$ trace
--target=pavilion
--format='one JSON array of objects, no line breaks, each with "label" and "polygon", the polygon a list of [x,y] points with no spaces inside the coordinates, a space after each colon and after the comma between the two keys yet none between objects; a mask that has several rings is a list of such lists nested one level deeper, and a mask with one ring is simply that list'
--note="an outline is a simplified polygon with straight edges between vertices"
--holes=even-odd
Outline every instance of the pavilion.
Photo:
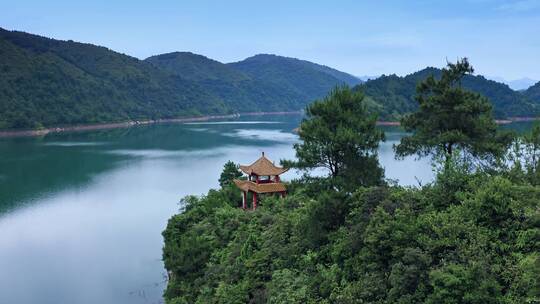
[{"label": "pavilion", "polygon": [[262,152],[262,156],[256,161],[250,165],[245,166],[240,164],[240,170],[248,176],[247,180],[243,180],[235,179],[234,182],[238,188],[242,191],[242,208],[247,209],[247,199],[248,193],[252,193],[253,202],[252,206],[253,210],[257,208],[257,204],[258,196],[262,194],[277,194],[284,197],[286,193],[286,187],[281,181],[279,175],[285,173],[288,169],[276,166],[269,159],[265,157],[264,152]]}]

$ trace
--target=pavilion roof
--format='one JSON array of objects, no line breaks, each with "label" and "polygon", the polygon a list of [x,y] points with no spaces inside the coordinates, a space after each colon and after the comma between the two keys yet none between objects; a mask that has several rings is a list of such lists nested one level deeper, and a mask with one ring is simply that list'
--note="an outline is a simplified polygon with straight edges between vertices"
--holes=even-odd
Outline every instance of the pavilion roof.
[{"label": "pavilion roof", "polygon": [[263,152],[261,157],[256,161],[250,165],[240,165],[240,169],[245,173],[249,175],[254,174],[261,176],[272,176],[279,175],[287,171],[288,169],[280,167],[274,165],[272,161],[265,157],[264,152]]},{"label": "pavilion roof", "polygon": [[258,193],[266,193],[285,192],[286,188],[284,184],[282,183],[270,183],[258,184],[254,182],[245,180],[241,180],[235,179],[234,182],[238,188],[239,188],[244,191],[250,191]]}]

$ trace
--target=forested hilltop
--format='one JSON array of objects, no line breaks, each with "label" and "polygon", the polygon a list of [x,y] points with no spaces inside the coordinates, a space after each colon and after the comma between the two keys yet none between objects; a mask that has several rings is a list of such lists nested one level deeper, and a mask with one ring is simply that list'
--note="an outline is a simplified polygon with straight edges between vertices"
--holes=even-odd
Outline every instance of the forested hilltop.
[{"label": "forested hilltop", "polygon": [[[368,96],[367,101],[380,115],[382,119],[392,120],[398,119],[405,114],[417,110],[417,103],[414,98],[417,83],[428,76],[433,75],[437,77],[441,77],[441,69],[430,67],[403,77],[395,75],[384,75],[373,80],[370,80],[354,88],[362,91]],[[521,116],[529,117],[538,115],[540,103],[540,94],[534,94],[534,87],[540,87],[540,83],[538,83],[524,92],[514,91],[508,85],[487,79],[480,75],[466,75],[462,81],[463,87],[479,93],[488,98],[493,105],[494,115],[498,118],[520,117]]]},{"label": "forested hilltop", "polygon": [[172,53],[141,60],[98,46],[70,41],[61,41],[15,31],[0,29],[0,129],[11,128],[34,128],[64,125],[146,119],[151,119],[258,111],[295,111],[301,109],[315,98],[320,98],[334,86],[342,84],[356,84],[354,77],[338,71],[312,63],[302,61],[302,69],[290,68],[296,64],[294,59],[276,56],[273,62],[261,65],[280,65],[276,69],[286,69],[288,78],[279,80],[277,74],[272,81],[234,67],[238,64],[226,65],[199,55],[187,53]]},{"label": "forested hilltop", "polygon": [[522,93],[531,100],[540,100],[540,82],[539,82],[534,85],[530,87]]},{"label": "forested hilltop", "polygon": [[[437,175],[432,183],[416,187],[403,187],[387,181],[378,160],[377,148],[384,135],[375,125],[377,117],[369,111],[366,99],[362,93],[345,88],[334,89],[326,98],[309,105],[299,131],[300,142],[295,145],[297,160],[281,162],[286,166],[303,171],[306,175],[287,184],[288,197],[266,196],[254,211],[240,209],[239,191],[231,181],[241,174],[235,164],[227,163],[219,180],[221,188],[201,197],[185,197],[180,214],[172,216],[164,233],[163,257],[169,276],[165,297],[167,303],[428,303],[434,304],[540,303],[540,140],[540,125],[523,137],[498,130],[493,117],[491,104],[481,95],[463,89],[458,83],[473,71],[466,58],[445,68],[441,78],[429,76],[420,82],[416,91],[417,110],[400,120],[409,133],[395,148],[397,157],[412,155],[432,158]],[[327,176],[313,177],[308,174],[315,168],[326,170]]]},{"label": "forested hilltop", "polygon": [[60,41],[20,32],[13,32],[0,29],[0,69],[2,73],[0,80],[0,128],[32,128],[71,124],[105,122],[149,118],[172,117],[182,115],[199,115],[205,113],[222,113],[228,109],[224,102],[209,94],[197,84],[171,75],[135,58],[120,54],[103,47],[69,41]]},{"label": "forested hilltop", "polygon": [[310,102],[323,96],[334,87],[341,84],[354,85],[359,84],[360,80],[350,75],[327,67],[296,59],[273,55],[257,55],[240,62],[229,64],[224,64],[201,55],[185,52],[175,52],[149,57],[146,61],[179,77],[196,82],[208,92],[224,101],[230,107],[236,111],[294,111],[302,109]]}]

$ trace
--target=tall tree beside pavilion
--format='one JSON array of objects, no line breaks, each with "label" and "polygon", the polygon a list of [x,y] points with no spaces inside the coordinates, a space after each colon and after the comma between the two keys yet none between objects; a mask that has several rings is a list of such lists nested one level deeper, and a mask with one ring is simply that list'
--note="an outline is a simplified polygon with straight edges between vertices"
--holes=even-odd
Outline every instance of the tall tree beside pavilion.
[{"label": "tall tree beside pavilion", "polygon": [[441,78],[439,79],[432,75],[418,84],[416,98],[419,104],[419,109],[414,113],[407,115],[400,121],[405,130],[412,133],[410,136],[403,137],[398,145],[394,147],[397,157],[412,155],[423,157],[429,155],[434,155],[445,158],[446,164],[456,151],[459,150],[476,158],[488,159],[500,156],[506,151],[512,139],[509,133],[498,133],[496,123],[492,115],[492,107],[488,99],[475,92],[468,91],[462,88],[461,81],[465,75],[472,74],[474,70],[466,57],[454,63],[448,63],[447,67],[443,69]]},{"label": "tall tree beside pavilion", "polygon": [[288,165],[303,170],[309,170],[317,168],[322,168],[326,169],[330,177],[351,186],[368,186],[382,183],[385,171],[379,166],[377,151],[380,141],[384,140],[384,133],[376,127],[377,116],[368,112],[364,100],[364,95],[360,92],[353,92],[348,86],[341,86],[331,91],[328,96],[309,105],[306,110],[306,118],[302,121],[299,131],[300,143],[294,145],[298,161]]},{"label": "tall tree beside pavilion", "polygon": [[219,179],[219,183],[221,187],[224,187],[228,185],[232,184],[233,180],[242,176],[242,172],[239,170],[239,166],[230,160],[224,164],[224,167]]}]

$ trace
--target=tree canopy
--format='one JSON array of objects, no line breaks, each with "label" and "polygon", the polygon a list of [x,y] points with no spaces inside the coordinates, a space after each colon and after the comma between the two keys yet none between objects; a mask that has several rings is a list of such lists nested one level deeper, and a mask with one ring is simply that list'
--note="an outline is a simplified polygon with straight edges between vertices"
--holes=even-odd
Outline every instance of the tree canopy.
[{"label": "tree canopy", "polygon": [[224,187],[231,184],[234,179],[239,178],[242,176],[242,172],[239,170],[239,166],[233,162],[231,161],[227,161],[224,166],[222,173],[220,174],[219,183],[221,187]]},{"label": "tree canopy", "polygon": [[202,198],[188,197],[184,213],[172,216],[163,234],[165,239],[164,256],[165,266],[171,275],[164,295],[167,303],[381,303],[447,303],[451,304],[510,303],[538,303],[540,299],[540,216],[539,211],[540,189],[516,178],[510,169],[496,174],[461,172],[458,168],[440,173],[451,176],[439,176],[434,183],[420,188],[393,186],[358,187],[353,194],[313,187],[308,180],[289,184],[290,193],[286,198],[266,197],[255,212],[245,212],[221,190],[212,190]]},{"label": "tree canopy", "polygon": [[444,157],[448,160],[456,150],[471,154],[475,157],[485,158],[495,156],[499,156],[505,152],[512,138],[507,134],[498,134],[497,127],[492,115],[492,106],[486,98],[477,93],[466,90],[461,85],[463,77],[474,72],[466,57],[455,64],[449,62],[447,68],[443,69],[441,78],[438,79],[431,75],[418,84],[416,98],[419,104],[419,109],[415,112],[404,117],[401,121],[403,128],[413,134],[402,138],[400,143],[395,148],[397,156],[401,157],[415,154],[419,156],[424,156],[432,154]]},{"label": "tree canopy", "polygon": [[[439,80],[443,72],[440,68],[428,67],[418,71],[404,76],[390,75],[384,75],[368,81],[357,86],[353,89],[364,92],[370,110],[378,113],[380,118],[384,120],[398,120],[408,113],[412,113],[418,109],[418,104],[415,98],[417,83],[432,75]],[[463,77],[461,84],[465,89],[479,93],[489,99],[493,107],[494,117],[501,119],[505,119],[513,117],[531,117],[539,114],[540,95],[538,92],[540,88],[540,83],[536,85],[536,94],[534,86],[523,92],[513,90],[506,84],[488,79],[481,75],[474,75],[468,74]]]},{"label": "tree canopy", "polygon": [[[484,98],[460,88],[459,79],[473,69],[463,60],[449,66],[440,80],[429,78],[419,86],[420,111],[405,121],[413,133],[400,149],[411,154],[437,153],[449,157],[443,170],[438,170],[434,182],[418,187],[407,187],[381,182],[382,174],[375,151],[383,135],[375,127],[375,116],[367,113],[362,96],[345,87],[337,88],[324,99],[308,107],[306,120],[302,122],[299,133],[301,142],[295,145],[298,161],[291,164],[306,171],[323,167],[330,173],[323,181],[306,175],[287,184],[288,194],[285,198],[267,195],[255,211],[239,209],[241,199],[228,183],[237,169],[232,161],[225,165],[222,179],[225,186],[202,197],[187,197],[183,202],[183,213],[172,216],[164,233],[163,260],[170,276],[164,296],[168,304],[201,303],[312,303],[335,304],[372,303],[515,304],[540,302],[540,190],[537,177],[540,135],[540,126],[514,144],[524,152],[515,158],[499,151],[504,145],[498,141],[495,126]],[[500,154],[504,161],[471,170],[466,162],[454,162],[452,156],[457,148],[477,156]],[[437,116],[425,123],[420,120],[426,115]],[[366,166],[366,159],[374,160],[373,168]],[[435,131],[430,131],[427,123],[432,123]],[[459,120],[448,123],[444,118]]]},{"label": "tree canopy", "polygon": [[347,86],[334,88],[323,100],[316,101],[307,107],[306,117],[302,122],[299,129],[299,135],[301,142],[294,145],[298,161],[291,163],[293,167],[304,170],[308,170],[316,168],[323,168],[327,170],[332,178],[337,178],[357,185],[374,185],[382,182],[383,172],[378,163],[377,150],[380,141],[384,140],[384,134],[381,130],[376,128],[376,115],[368,113],[362,93],[354,92]]}]

